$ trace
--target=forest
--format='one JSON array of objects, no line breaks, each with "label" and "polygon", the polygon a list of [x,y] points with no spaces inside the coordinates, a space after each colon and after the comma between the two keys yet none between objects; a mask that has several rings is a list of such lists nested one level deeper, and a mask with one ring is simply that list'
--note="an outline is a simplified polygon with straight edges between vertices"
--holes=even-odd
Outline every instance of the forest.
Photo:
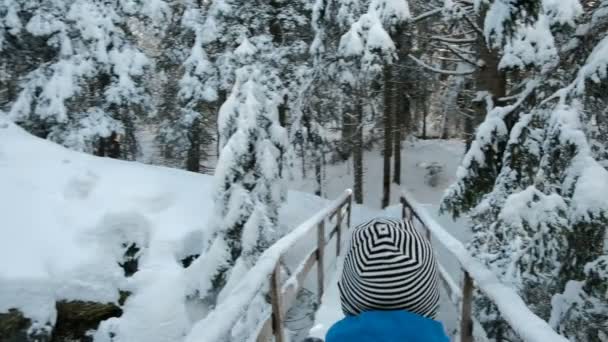
[{"label": "forest", "polygon": [[[294,211],[292,190],[302,190],[327,199],[335,195],[331,185],[338,175],[352,185],[355,205],[389,211],[401,187],[415,186],[406,167],[412,146],[430,141],[463,143],[454,169],[441,161],[417,165],[430,175],[454,172],[436,204],[443,217],[466,221],[468,251],[515,291],[532,311],[572,342],[608,342],[608,69],[608,0],[0,0],[0,239],[6,241],[6,251],[0,258],[0,315],[0,341],[184,341],[193,324],[183,322],[173,335],[129,335],[135,327],[106,319],[87,336],[52,334],[60,307],[30,315],[32,287],[13,277],[10,247],[24,231],[41,232],[46,222],[22,223],[22,216],[37,215],[54,197],[40,197],[31,205],[37,187],[27,179],[62,179],[68,176],[58,169],[61,158],[100,157],[209,175],[213,181],[190,190],[177,180],[167,191],[191,191],[183,199],[185,208],[205,206],[187,232],[180,244],[179,258],[187,271],[183,298],[195,298],[201,312],[217,307],[264,252],[288,232],[285,210]],[[156,178],[99,163],[94,176],[80,170],[76,198],[93,196],[81,186],[103,179],[110,195],[103,201],[86,206],[99,211],[134,187],[143,192]],[[486,295],[475,292],[474,313],[490,341],[521,341]],[[80,287],[73,299],[68,290],[56,290],[46,301],[73,300],[116,303],[130,318],[129,301],[137,299],[137,286],[119,283],[110,295],[90,295]],[[117,246],[108,256],[125,262],[145,255],[152,238],[108,227],[103,233]],[[35,144],[29,135],[66,148],[65,157],[52,157],[55,150]],[[9,321],[17,308],[22,325],[16,328]],[[300,179],[309,180],[305,189],[291,188]],[[9,130],[27,131],[27,139]],[[205,313],[183,315],[200,319]],[[128,211],[127,201],[116,206]],[[85,167],[73,161],[73,170]],[[134,293],[124,304],[126,293]],[[378,198],[369,194],[377,188]]]}]

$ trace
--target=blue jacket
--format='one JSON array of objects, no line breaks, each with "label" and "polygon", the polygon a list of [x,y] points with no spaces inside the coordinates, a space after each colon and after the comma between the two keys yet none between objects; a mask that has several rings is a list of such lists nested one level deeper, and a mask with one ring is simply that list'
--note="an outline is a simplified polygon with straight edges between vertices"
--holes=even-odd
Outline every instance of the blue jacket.
[{"label": "blue jacket", "polygon": [[442,324],[437,321],[405,311],[371,311],[364,312],[356,316],[349,316],[334,324],[327,333],[325,342],[449,342],[449,338],[445,334]]}]

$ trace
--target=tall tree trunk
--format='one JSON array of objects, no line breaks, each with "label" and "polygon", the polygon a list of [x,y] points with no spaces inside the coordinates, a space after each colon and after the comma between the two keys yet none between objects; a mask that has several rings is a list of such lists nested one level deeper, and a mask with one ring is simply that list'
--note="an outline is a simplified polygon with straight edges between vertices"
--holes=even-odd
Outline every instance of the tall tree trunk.
[{"label": "tall tree trunk", "polygon": [[339,153],[343,160],[348,160],[348,158],[352,153],[353,146],[355,138],[354,133],[356,130],[356,120],[354,117],[356,109],[354,108],[357,107],[352,105],[348,105],[343,108],[342,117],[342,125],[341,134],[340,149]]},{"label": "tall tree trunk", "polygon": [[422,114],[422,139],[427,139],[427,124],[428,108],[427,99],[423,100],[421,104]]},{"label": "tall tree trunk", "polygon": [[446,110],[443,115],[442,122],[441,135],[441,139],[448,139],[449,137],[449,110]]},{"label": "tall tree trunk", "polygon": [[393,127],[393,100],[392,67],[390,64],[386,64],[383,71],[384,77],[384,104],[383,113],[384,135],[383,167],[383,193],[381,205],[382,208],[386,208],[390,204],[391,166]]},{"label": "tall tree trunk", "polygon": [[354,130],[355,130],[353,142],[354,143],[353,152],[354,196],[355,202],[359,204],[363,204],[363,131],[362,127],[363,117],[363,100],[359,94],[356,100],[355,126]]},{"label": "tall tree trunk", "polygon": [[226,90],[220,89],[218,93],[218,99],[217,101],[215,122],[216,124],[216,147],[217,159],[219,160],[220,153],[223,146],[221,146],[220,136],[219,125],[219,112],[222,104],[226,101],[227,97],[227,93]]},{"label": "tall tree trunk", "polygon": [[464,121],[465,141],[465,151],[469,150],[474,139],[474,134],[475,126],[473,122],[473,118],[470,116],[466,116]]},{"label": "tall tree trunk", "polygon": [[316,158],[315,163],[315,173],[316,183],[317,187],[315,191],[315,195],[320,196],[322,195],[322,163],[321,165],[322,160],[321,160],[320,156]]},{"label": "tall tree trunk", "polygon": [[187,152],[186,167],[187,170],[193,172],[200,172],[201,152],[201,123],[200,118],[196,118],[192,123],[189,129],[188,136],[189,144],[190,144]]},{"label": "tall tree trunk", "polygon": [[283,98],[283,101],[279,104],[278,109],[279,123],[282,127],[286,127],[287,123],[287,105],[288,97],[286,94]]},{"label": "tall tree trunk", "polygon": [[[479,59],[483,61],[483,65],[477,69],[474,75],[476,89],[478,92],[485,91],[489,93],[494,104],[499,104],[498,98],[506,96],[507,79],[506,73],[499,68],[499,64],[501,58],[497,50],[491,50],[489,49],[483,36],[479,34],[475,47],[477,54],[478,52]],[[475,130],[484,119],[486,114],[486,105],[485,101],[480,101],[475,107],[474,116],[470,118],[465,119],[465,129],[467,152],[475,136]],[[477,19],[478,25],[483,25],[488,6],[484,4]]]},{"label": "tall tree trunk", "polygon": [[394,136],[393,141],[394,145],[393,152],[394,157],[393,158],[394,163],[393,176],[393,182],[400,185],[401,183],[401,149],[403,125],[403,116],[409,113],[409,101],[403,94],[399,94],[397,99],[400,104],[399,108],[396,112],[394,119],[395,124],[394,131]]}]

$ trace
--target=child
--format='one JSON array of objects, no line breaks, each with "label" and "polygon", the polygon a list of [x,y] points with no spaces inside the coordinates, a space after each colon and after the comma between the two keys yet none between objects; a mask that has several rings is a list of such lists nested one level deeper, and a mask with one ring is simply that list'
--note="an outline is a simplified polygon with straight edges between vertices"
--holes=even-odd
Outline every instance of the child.
[{"label": "child", "polygon": [[346,317],[332,326],[326,335],[326,342],[449,342],[441,323],[434,320],[439,301],[439,292],[437,284],[437,266],[430,242],[424,237],[408,222],[390,219],[377,218],[359,226],[354,229],[350,247],[345,258],[342,276],[338,284],[343,311]]}]

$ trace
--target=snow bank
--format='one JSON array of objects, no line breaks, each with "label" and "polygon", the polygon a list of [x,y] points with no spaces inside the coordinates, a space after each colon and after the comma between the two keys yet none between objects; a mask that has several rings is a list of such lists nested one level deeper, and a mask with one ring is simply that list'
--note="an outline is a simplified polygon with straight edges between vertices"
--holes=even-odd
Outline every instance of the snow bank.
[{"label": "snow bank", "polygon": [[[202,251],[208,238],[206,231],[207,218],[212,210],[212,177],[172,169],[97,157],[70,151],[48,141],[36,138],[0,117],[0,260],[0,314],[14,307],[33,320],[33,329],[51,327],[56,321],[55,301],[76,300],[118,303],[119,290],[132,292],[123,309],[123,317],[103,322],[95,338],[100,342],[111,333],[115,335],[113,341],[180,341],[201,316],[200,308],[192,308],[186,297],[186,273],[181,260]],[[298,193],[289,193],[288,199],[280,214],[283,233],[325,207],[327,201],[314,196]],[[127,249],[133,244],[137,245],[138,271],[128,278],[118,263],[124,261]]]}]

